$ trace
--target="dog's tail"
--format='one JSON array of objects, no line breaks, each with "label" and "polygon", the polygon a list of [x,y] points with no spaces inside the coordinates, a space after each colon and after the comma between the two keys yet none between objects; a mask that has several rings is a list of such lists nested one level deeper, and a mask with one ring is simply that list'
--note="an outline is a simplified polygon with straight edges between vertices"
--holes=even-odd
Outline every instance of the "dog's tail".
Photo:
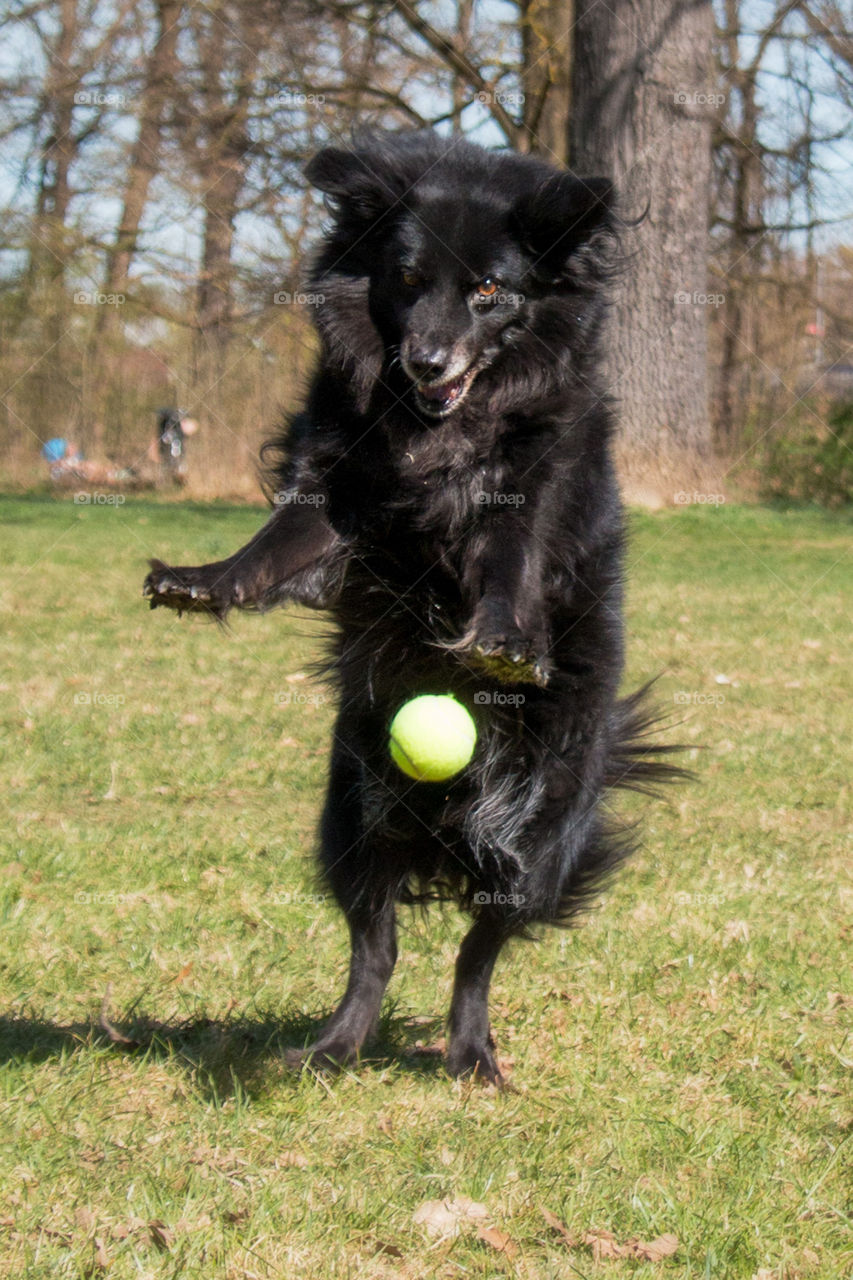
[{"label": "dog's tail", "polygon": [[650,704],[648,695],[655,682],[650,681],[617,704],[614,714],[614,724],[605,782],[606,787],[627,789],[654,796],[659,795],[662,786],[669,783],[690,780],[695,776],[692,771],[670,762],[666,757],[690,749],[686,744],[660,742],[656,733],[667,724],[669,717]]},{"label": "dog's tail", "polygon": [[[653,680],[617,703],[613,713],[610,750],[604,779],[605,787],[627,789],[658,797],[664,784],[692,779],[693,772],[668,761],[666,756],[689,749],[686,744],[672,744],[659,740],[659,730],[667,724],[669,717],[657,709],[648,697]],[[595,839],[585,844],[561,890],[558,907],[551,922],[565,926],[571,925],[578,913],[588,909],[612,874],[641,845],[639,817],[625,819],[608,806],[598,816]]]}]

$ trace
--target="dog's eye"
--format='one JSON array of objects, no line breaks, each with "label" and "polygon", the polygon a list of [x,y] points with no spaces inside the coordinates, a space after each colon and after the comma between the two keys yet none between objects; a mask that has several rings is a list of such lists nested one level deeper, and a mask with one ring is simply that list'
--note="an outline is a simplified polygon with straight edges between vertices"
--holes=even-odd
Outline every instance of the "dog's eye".
[{"label": "dog's eye", "polygon": [[476,294],[478,298],[488,299],[493,297],[498,291],[499,286],[497,281],[487,277],[479,282],[476,287]]},{"label": "dog's eye", "polygon": [[403,267],[400,274],[402,282],[407,288],[415,288],[420,286],[423,282],[423,277],[417,272]]}]

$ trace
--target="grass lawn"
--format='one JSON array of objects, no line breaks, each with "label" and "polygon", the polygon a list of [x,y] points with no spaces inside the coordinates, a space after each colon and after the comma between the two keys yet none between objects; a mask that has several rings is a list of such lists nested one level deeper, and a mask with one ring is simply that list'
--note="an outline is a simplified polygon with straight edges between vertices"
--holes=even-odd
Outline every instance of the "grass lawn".
[{"label": "grass lawn", "polygon": [[[157,504],[146,500],[76,505],[71,497],[0,500],[3,529],[0,882],[0,1277],[386,1278],[459,1277],[846,1280],[851,1274],[851,994],[850,697],[851,525],[841,516],[812,511],[693,507],[635,517],[630,559],[630,684],[662,671],[658,699],[682,722],[673,734],[693,744],[698,781],[660,802],[614,799],[626,819],[643,812],[643,847],[579,929],[505,951],[493,985],[492,1022],[511,1091],[449,1080],[437,1055],[461,921],[452,911],[402,915],[402,948],[377,1046],[359,1068],[332,1081],[288,1074],[283,1053],[309,1036],[343,991],[347,954],[343,921],[313,883],[311,860],[333,705],[304,672],[320,641],[323,620],[297,610],[235,619],[231,631],[145,607],[139,592],[148,554],[193,563],[232,551],[263,519],[253,508]],[[137,1047],[112,1044],[99,1026],[101,1008]]]}]

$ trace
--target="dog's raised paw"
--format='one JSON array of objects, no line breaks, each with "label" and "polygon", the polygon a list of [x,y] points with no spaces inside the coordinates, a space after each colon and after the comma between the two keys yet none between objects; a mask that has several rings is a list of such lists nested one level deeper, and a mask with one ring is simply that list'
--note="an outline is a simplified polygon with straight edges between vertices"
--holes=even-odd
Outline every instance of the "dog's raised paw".
[{"label": "dog's raised paw", "polygon": [[476,644],[467,652],[466,660],[489,677],[503,684],[533,684],[544,688],[549,682],[550,674],[542,659],[536,656],[530,648],[514,645],[505,647],[482,642]]},{"label": "dog's raised paw", "polygon": [[202,571],[195,569],[175,569],[160,561],[154,560],[143,584],[143,597],[149,600],[150,608],[164,607],[176,610],[180,615],[184,612],[202,612],[221,618],[227,611],[228,605],[221,592],[204,580],[201,575]]}]

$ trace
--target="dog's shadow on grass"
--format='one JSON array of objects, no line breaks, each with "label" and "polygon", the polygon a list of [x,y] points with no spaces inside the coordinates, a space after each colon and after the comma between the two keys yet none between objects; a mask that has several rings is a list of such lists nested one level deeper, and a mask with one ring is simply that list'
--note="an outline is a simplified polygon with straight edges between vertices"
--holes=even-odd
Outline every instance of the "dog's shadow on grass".
[{"label": "dog's shadow on grass", "polygon": [[264,1014],[254,1018],[197,1019],[163,1024],[141,1013],[110,1024],[102,1019],[63,1025],[25,1015],[0,1017],[0,1064],[45,1062],[85,1053],[108,1053],[147,1061],[177,1063],[187,1071],[197,1089],[211,1100],[221,1102],[239,1092],[251,1096],[263,1094],[289,1080],[296,1087],[302,1079],[321,1079],[330,1086],[351,1070],[361,1075],[395,1066],[403,1073],[432,1078],[444,1074],[443,1057],[437,1048],[421,1046],[422,1039],[434,1040],[441,1031],[441,1019],[427,1025],[405,1018],[392,1009],[383,1015],[378,1032],[357,1063],[336,1074],[324,1073],[319,1077],[309,1069],[299,1069],[300,1052],[318,1036],[325,1019],[295,1012],[279,1017]]}]

